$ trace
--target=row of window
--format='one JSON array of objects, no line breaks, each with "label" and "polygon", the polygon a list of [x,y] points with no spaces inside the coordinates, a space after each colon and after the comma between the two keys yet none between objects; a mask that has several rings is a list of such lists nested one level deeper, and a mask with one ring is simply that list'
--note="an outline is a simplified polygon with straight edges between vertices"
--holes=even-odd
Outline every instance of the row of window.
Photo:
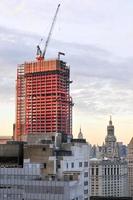
[{"label": "row of window", "polygon": [[[88,162],[84,162],[84,167],[88,167]],[[81,162],[79,162],[79,167],[83,167],[83,163]],[[74,162],[71,163],[71,168],[74,168]],[[66,165],[67,168],[69,168],[68,162]]]}]

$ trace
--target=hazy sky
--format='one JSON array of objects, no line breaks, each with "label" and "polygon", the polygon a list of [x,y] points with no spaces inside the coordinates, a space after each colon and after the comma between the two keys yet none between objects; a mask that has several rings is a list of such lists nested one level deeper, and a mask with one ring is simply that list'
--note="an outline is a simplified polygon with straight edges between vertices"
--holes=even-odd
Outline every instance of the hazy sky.
[{"label": "hazy sky", "polygon": [[96,143],[101,144],[105,138],[107,125],[109,120],[109,116],[112,115],[118,141],[124,141],[124,143],[128,143],[133,135],[133,0],[127,0],[61,0],[14,0],[10,1],[6,0],[1,0],[0,3],[0,88],[0,135],[12,135],[12,125],[15,120],[15,89],[16,69],[18,64],[35,59],[36,47],[42,37],[44,38],[43,49],[50,25],[58,3],[62,3],[57,20],[48,49],[46,58],[57,57],[58,50],[66,53],[65,59],[71,67],[71,78],[73,81],[71,88],[71,94],[75,103],[73,115],[73,133],[76,137],[81,125],[84,136],[91,143]]}]

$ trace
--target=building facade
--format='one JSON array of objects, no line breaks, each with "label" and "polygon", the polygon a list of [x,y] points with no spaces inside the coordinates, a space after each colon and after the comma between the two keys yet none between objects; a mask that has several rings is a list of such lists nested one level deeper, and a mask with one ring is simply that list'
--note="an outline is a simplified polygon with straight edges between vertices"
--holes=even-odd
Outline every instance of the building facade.
[{"label": "building facade", "polygon": [[64,175],[65,178],[70,177],[72,178],[72,176],[74,177],[78,177],[78,180],[80,184],[81,194],[82,194],[79,199],[88,200],[89,200],[90,194],[90,183],[89,164],[89,155],[90,149],[89,144],[86,143],[84,139],[73,139],[71,144],[64,144],[64,149],[69,149],[72,153],[72,155],[70,156],[65,156],[60,160],[61,167],[59,170],[59,175]]},{"label": "building facade", "polygon": [[128,183],[129,185],[128,184],[129,188],[129,196],[133,197],[133,138],[132,138],[128,146]]},{"label": "building facade", "polygon": [[65,200],[80,199],[81,193],[80,183],[77,181],[50,180],[42,179],[41,176],[41,170],[44,166],[39,164],[34,164],[28,163],[25,159],[25,163],[23,168],[15,169],[17,168],[0,168],[0,199],[3,200],[9,200],[7,199],[14,200],[54,200],[58,199],[61,200]]},{"label": "building facade", "polygon": [[39,144],[24,144],[24,163],[23,167],[6,167],[0,166],[0,199],[20,200],[57,200],[55,199],[64,200],[89,200],[90,195],[89,190],[90,185],[89,182],[89,146],[84,139],[74,139],[69,143],[60,143],[56,144],[51,140],[45,140]]},{"label": "building facade", "polygon": [[100,159],[94,158],[90,160],[90,184],[91,188],[90,190],[91,196],[95,196],[114,197],[127,197],[128,195],[128,173],[127,162],[124,160],[120,160]]},{"label": "building facade", "polygon": [[61,133],[64,138],[68,136],[72,137],[72,100],[69,93],[70,77],[70,72],[69,68],[66,63],[60,60],[42,60],[38,61],[26,63],[18,67],[17,73],[16,96],[16,122],[14,138],[19,141],[24,140],[22,141],[27,141],[28,137],[39,136],[40,138],[47,134],[53,136],[57,133]]}]

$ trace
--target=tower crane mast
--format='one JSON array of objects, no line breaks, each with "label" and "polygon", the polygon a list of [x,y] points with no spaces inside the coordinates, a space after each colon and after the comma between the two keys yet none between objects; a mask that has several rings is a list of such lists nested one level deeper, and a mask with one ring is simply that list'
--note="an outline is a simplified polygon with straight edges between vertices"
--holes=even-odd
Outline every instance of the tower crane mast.
[{"label": "tower crane mast", "polygon": [[52,22],[49,33],[47,38],[43,52],[42,51],[39,45],[37,45],[37,60],[41,60],[45,59],[45,57],[48,45],[51,37],[52,33],[56,20],[57,16],[60,6],[60,5],[59,3],[57,8]]}]

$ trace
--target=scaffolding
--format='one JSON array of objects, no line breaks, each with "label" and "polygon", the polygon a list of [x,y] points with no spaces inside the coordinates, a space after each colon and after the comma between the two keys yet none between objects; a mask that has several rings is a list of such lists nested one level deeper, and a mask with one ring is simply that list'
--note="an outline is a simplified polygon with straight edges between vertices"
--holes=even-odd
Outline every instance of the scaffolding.
[{"label": "scaffolding", "polygon": [[15,138],[13,139],[17,140],[20,140],[21,135],[24,134],[25,124],[25,86],[24,69],[24,65],[20,65],[19,67],[18,65],[17,73],[16,90],[16,119],[15,134]]},{"label": "scaffolding", "polygon": [[70,96],[70,70],[66,63],[60,60],[40,60],[42,61],[37,61],[29,63],[25,63],[24,65],[18,68],[17,83],[17,102],[18,106],[17,107],[16,134],[17,136],[27,134],[25,135],[32,134],[40,134],[61,133],[64,135],[72,135],[72,99]]}]

